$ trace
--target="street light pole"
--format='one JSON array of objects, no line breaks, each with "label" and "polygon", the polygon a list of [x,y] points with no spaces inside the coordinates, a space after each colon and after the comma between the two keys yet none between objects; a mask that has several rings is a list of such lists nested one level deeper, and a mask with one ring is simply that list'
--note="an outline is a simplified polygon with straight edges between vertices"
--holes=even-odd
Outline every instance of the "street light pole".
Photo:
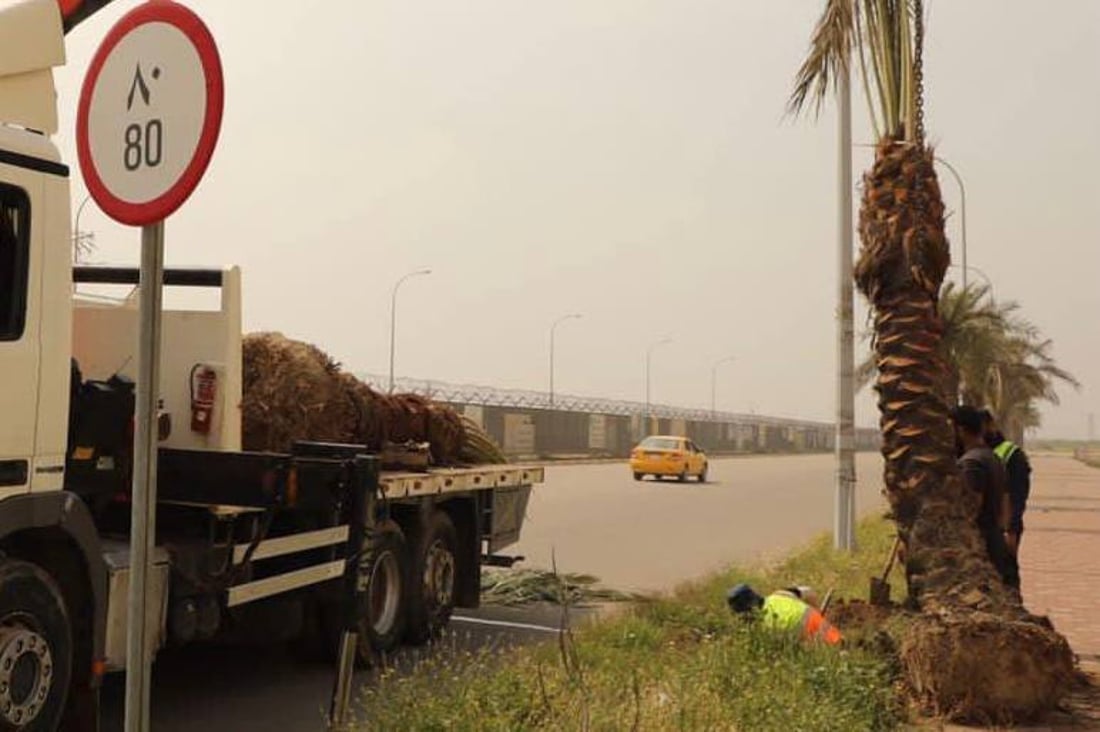
[{"label": "street light pole", "polygon": [[552,408],[554,404],[555,388],[554,376],[555,358],[555,332],[558,325],[565,321],[573,319],[579,319],[583,316],[578,313],[571,313],[563,316],[554,321],[550,329],[549,371],[549,403]]},{"label": "street light pole", "polygon": [[412,277],[431,274],[431,269],[420,269],[406,274],[399,279],[395,284],[393,288],[391,302],[391,315],[389,367],[389,384],[388,391],[391,395],[394,391],[395,379],[394,364],[395,350],[396,312],[397,295],[400,285],[408,279]]},{"label": "street light pole", "polygon": [[645,383],[646,389],[646,402],[645,409],[647,420],[650,416],[651,408],[651,381],[650,377],[652,352],[660,346],[671,343],[671,337],[666,337],[650,345],[646,353]]},{"label": "street light pole", "polygon": [[736,360],[734,356],[729,356],[715,362],[712,367],[711,392],[711,409],[712,417],[716,417],[717,413],[716,400],[717,392],[716,388],[717,382],[717,373],[719,366],[725,363],[732,362]]},{"label": "street light pole", "polygon": [[934,159],[945,167],[951,174],[954,178],[960,190],[960,200],[962,243],[962,281],[964,292],[967,288],[967,273],[968,269],[967,262],[967,240],[966,217],[966,196],[965,187],[961,176],[956,169],[952,165],[942,158],[936,156]]},{"label": "street light pole", "polygon": [[854,549],[854,499],[856,478],[854,417],[855,395],[854,381],[853,258],[851,115],[851,98],[849,72],[846,67],[838,73],[837,93],[838,97],[837,241],[838,253],[837,310],[837,400],[836,445],[837,468],[835,493],[834,548],[850,551]]}]

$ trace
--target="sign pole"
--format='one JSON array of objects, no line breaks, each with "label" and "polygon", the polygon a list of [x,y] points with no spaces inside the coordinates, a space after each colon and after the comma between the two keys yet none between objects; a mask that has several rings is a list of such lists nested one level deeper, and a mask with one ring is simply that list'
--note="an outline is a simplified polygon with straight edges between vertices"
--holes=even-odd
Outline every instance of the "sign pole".
[{"label": "sign pole", "polygon": [[161,221],[142,227],[142,244],[139,301],[140,305],[135,450],[132,491],[130,579],[128,591],[127,662],[125,704],[125,732],[147,732],[150,728],[150,697],[152,636],[157,626],[148,622],[149,587],[155,537],[157,453],[157,407],[159,386],[164,239],[164,222]]},{"label": "sign pole", "polygon": [[125,732],[149,732],[152,660],[161,630],[157,602],[165,597],[156,588],[153,562],[156,537],[158,417],[165,220],[187,200],[203,177],[218,140],[224,104],[224,77],[215,40],[202,20],[185,5],[169,0],[148,0],[127,12],[108,32],[93,57],[83,83],[77,113],[77,152],[87,188],[103,212],[122,224],[142,227],[138,340],[127,619]]}]

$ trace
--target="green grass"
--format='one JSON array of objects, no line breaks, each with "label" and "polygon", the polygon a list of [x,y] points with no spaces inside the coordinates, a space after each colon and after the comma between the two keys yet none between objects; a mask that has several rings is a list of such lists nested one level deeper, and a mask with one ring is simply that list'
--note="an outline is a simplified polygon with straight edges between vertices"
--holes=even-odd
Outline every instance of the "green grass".
[{"label": "green grass", "polygon": [[622,729],[863,730],[894,729],[901,720],[888,662],[859,649],[808,648],[733,617],[725,605],[725,592],[734,582],[749,581],[762,592],[793,583],[813,585],[822,596],[830,586],[842,595],[866,597],[869,575],[880,573],[893,537],[890,524],[879,518],[864,521],[858,529],[859,550],[851,555],[834,552],[825,536],[780,563],[746,572],[735,568],[680,588],[671,596],[639,603],[629,610],[563,636],[555,642],[493,654],[438,653],[411,673],[386,673],[362,693],[356,730],[618,730]]}]

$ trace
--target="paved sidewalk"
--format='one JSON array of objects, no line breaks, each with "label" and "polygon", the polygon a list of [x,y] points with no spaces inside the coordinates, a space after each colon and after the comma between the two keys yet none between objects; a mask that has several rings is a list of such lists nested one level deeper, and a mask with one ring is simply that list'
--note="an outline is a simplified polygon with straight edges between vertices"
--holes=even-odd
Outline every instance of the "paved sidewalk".
[{"label": "paved sidewalk", "polygon": [[1100,610],[1100,469],[1090,468],[1069,456],[1032,455],[1032,490],[1024,520],[1025,528],[1020,553],[1023,598],[1028,609],[1035,613],[1049,616],[1057,629],[1067,637],[1073,649],[1083,661],[1100,661],[1100,621],[1096,615]]}]

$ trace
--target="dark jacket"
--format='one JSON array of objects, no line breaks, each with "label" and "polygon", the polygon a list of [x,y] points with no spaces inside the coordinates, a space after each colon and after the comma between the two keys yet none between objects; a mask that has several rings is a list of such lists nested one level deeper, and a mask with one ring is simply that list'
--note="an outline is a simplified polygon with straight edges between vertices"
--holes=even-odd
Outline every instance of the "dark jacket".
[{"label": "dark jacket", "polygon": [[[1026,454],[1023,449],[1013,445],[1014,449],[1004,464],[1006,469],[1008,490],[1012,510],[1008,530],[1019,535],[1023,530],[1023,523],[1022,519],[1030,493],[1030,481],[1031,467]],[[1006,441],[1002,438],[990,446],[996,451],[997,447]]]},{"label": "dark jacket", "polygon": [[983,534],[999,534],[1002,530],[1001,515],[1004,496],[1007,489],[1007,480],[1005,468],[990,448],[984,446],[967,450],[958,461],[966,486],[981,495],[981,504],[977,520],[978,525]]}]

